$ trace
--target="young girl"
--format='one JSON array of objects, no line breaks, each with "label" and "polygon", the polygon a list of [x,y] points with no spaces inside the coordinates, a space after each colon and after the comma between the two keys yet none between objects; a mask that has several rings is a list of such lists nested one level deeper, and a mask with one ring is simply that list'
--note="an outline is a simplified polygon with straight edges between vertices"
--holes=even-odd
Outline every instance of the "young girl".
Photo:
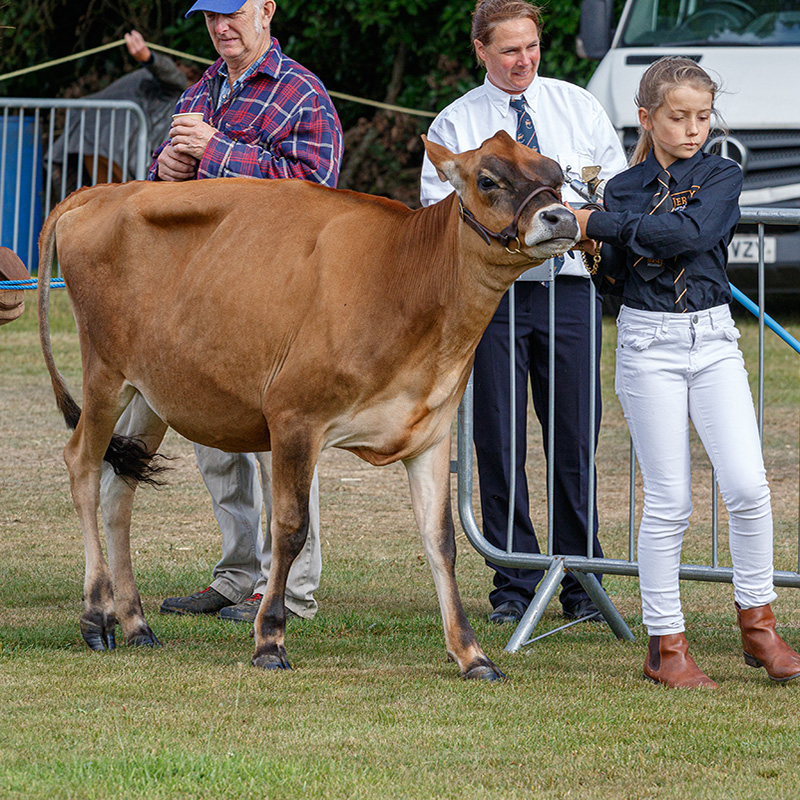
[{"label": "young girl", "polygon": [[727,248],[739,218],[738,199],[743,179],[737,163],[701,151],[709,133],[717,86],[693,60],[670,56],[654,63],[643,75],[636,100],[641,128],[632,168],[610,180],[605,193],[606,211],[577,211],[583,238],[604,242],[603,261],[622,284],[623,305],[618,318],[616,389],[629,427],[643,477],[644,507],[638,538],[638,560],[644,622],[650,635],[644,677],[671,687],[718,687],[688,655],[679,590],[681,541],[691,512],[689,425],[691,419],[712,462],[730,518],[729,529],[735,603],[746,664],[765,668],[771,680],[784,682],[800,676],[800,657],[777,635],[770,603],[774,600],[771,505],[754,410],[743,359],[736,342],[739,335],[728,309],[732,297],[726,274]]}]

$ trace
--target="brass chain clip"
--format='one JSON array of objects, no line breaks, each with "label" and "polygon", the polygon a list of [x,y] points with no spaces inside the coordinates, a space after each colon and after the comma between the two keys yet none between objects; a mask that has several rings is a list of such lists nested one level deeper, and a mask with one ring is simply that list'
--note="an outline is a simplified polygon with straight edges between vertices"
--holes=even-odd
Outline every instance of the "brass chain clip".
[{"label": "brass chain clip", "polygon": [[584,264],[589,274],[593,275],[597,274],[601,260],[600,252],[602,247],[602,242],[599,242],[592,240],[594,244],[594,253],[590,264],[589,255],[582,247],[581,249],[581,253]]}]

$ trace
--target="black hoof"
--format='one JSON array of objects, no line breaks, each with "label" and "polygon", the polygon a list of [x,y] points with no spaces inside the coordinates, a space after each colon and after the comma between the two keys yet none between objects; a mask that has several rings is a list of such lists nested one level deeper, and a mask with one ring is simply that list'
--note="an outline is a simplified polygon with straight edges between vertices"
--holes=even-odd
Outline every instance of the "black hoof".
[{"label": "black hoof", "polygon": [[491,662],[483,664],[479,664],[471,668],[461,675],[464,680],[481,680],[493,682],[506,680],[506,675],[495,665]]},{"label": "black hoof", "polygon": [[105,617],[97,615],[88,620],[85,616],[80,619],[80,628],[83,639],[92,650],[97,651],[111,650],[116,648],[114,630],[115,632],[116,621],[113,616],[109,617]]},{"label": "black hoof", "polygon": [[146,629],[135,634],[126,640],[126,645],[134,647],[144,646],[151,647],[160,647],[162,644],[148,626]]},{"label": "black hoof", "polygon": [[252,665],[260,669],[269,670],[290,670],[292,669],[285,655],[281,656],[270,654],[265,654],[258,656],[254,656],[252,660]]}]

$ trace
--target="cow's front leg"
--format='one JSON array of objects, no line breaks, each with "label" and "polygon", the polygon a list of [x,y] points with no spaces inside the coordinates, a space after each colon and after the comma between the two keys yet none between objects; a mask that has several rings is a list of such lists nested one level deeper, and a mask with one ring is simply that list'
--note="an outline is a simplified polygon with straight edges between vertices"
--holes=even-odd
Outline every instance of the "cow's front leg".
[{"label": "cow's front leg", "polygon": [[[131,646],[155,646],[160,644],[145,618],[132,567],[130,544],[130,531],[135,485],[116,474],[107,462],[103,462],[103,470],[101,479],[100,500],[108,551],[108,557],[113,584],[115,616],[122,628],[126,643]],[[135,438],[143,444],[150,453],[155,453],[163,439],[167,426],[150,408],[141,394],[137,392],[116,426],[115,433],[127,437]]]},{"label": "cow's front leg", "polygon": [[449,434],[439,445],[417,457],[405,461],[411,492],[412,505],[434,579],[442,615],[448,655],[458,663],[463,679],[501,680],[506,676],[485,654],[478,643],[463,608],[455,579],[455,538],[450,499],[450,439]]},{"label": "cow's front leg", "polygon": [[272,436],[272,509],[270,523],[272,555],[267,587],[254,624],[256,648],[252,660],[254,666],[264,669],[291,669],[285,647],[285,609],[284,600],[288,574],[292,564],[305,544],[309,522],[309,495],[318,451],[311,448],[302,435],[292,438]]}]

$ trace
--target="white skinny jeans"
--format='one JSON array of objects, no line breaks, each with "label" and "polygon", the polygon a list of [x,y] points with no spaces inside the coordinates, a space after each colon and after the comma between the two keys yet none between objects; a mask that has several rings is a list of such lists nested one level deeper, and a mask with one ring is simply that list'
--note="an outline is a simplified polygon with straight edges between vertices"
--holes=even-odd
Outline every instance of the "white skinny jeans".
[{"label": "white skinny jeans", "polygon": [[638,537],[638,561],[644,623],[650,636],[668,635],[686,630],[680,602],[679,575],[681,544],[692,511],[689,430],[690,418],[716,471],[719,486],[729,514],[729,543],[733,567],[734,598],[743,609],[771,603],[776,597],[773,585],[772,519],[769,489],[761,451],[756,418],[743,359],[736,342],[739,336],[727,305],[683,314],[640,311],[623,306],[619,314],[615,388],[625,415],[643,478],[644,506]]}]

